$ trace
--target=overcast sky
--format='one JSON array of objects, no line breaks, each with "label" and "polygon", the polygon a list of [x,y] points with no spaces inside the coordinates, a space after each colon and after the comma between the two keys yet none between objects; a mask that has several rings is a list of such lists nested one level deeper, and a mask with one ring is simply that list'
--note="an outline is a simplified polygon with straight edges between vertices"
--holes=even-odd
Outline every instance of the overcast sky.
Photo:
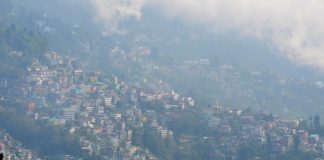
[{"label": "overcast sky", "polygon": [[92,5],[98,12],[96,19],[102,22],[106,29],[104,33],[109,34],[114,32],[121,33],[126,33],[118,27],[119,22],[132,18],[141,19],[143,7],[152,7],[170,19],[174,18],[181,19],[186,22],[192,24],[204,25],[216,32],[225,32],[229,30],[236,31],[244,36],[256,38],[263,42],[272,45],[288,58],[299,64],[311,66],[324,70],[324,27],[322,17],[324,14],[324,0],[89,0]]}]

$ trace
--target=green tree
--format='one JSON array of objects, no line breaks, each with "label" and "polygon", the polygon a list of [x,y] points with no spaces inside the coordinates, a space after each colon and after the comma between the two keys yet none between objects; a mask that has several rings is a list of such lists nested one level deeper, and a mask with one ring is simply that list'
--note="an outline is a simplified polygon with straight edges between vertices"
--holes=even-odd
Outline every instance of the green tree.
[{"label": "green tree", "polygon": [[313,124],[314,122],[315,133],[320,134],[321,129],[319,128],[321,128],[320,123],[320,116],[316,115],[314,118]]},{"label": "green tree", "polygon": [[253,145],[242,145],[238,151],[238,152],[237,156],[239,160],[251,160],[252,158],[256,156],[257,150]]},{"label": "green tree", "polygon": [[294,138],[294,150],[295,152],[299,152],[300,140],[300,139],[299,135],[295,135]]}]

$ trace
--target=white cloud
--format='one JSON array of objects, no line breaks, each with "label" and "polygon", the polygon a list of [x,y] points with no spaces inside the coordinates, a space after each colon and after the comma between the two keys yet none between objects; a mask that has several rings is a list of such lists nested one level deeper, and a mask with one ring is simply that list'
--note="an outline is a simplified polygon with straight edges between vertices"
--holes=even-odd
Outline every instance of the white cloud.
[{"label": "white cloud", "polygon": [[308,65],[318,67],[324,70],[324,21],[322,21],[322,15],[324,15],[324,0],[91,0],[98,10],[100,17],[106,20],[105,25],[110,26],[112,31],[116,30],[118,25],[118,21],[125,19],[130,16],[139,18],[141,15],[141,9],[144,5],[148,5],[162,11],[167,16],[171,18],[178,18],[194,24],[203,24],[213,28],[217,32],[221,32],[229,30],[236,30],[242,33],[242,35],[255,37],[272,44],[282,53],[292,60],[300,64]]},{"label": "white cloud", "polygon": [[145,4],[145,0],[88,0],[93,7],[97,10],[98,17],[97,18],[98,21],[102,22],[105,28],[104,34],[109,35],[113,33],[119,33],[123,34],[126,31],[118,27],[120,21],[126,20],[131,17],[133,17],[139,19],[141,16],[141,9],[144,4]]}]

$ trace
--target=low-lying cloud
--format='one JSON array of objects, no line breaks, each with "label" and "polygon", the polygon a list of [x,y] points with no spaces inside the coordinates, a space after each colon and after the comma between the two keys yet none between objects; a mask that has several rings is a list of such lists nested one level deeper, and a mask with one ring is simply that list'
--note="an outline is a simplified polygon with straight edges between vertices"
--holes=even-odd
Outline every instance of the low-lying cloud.
[{"label": "low-lying cloud", "polygon": [[182,19],[192,24],[205,25],[213,29],[217,32],[222,32],[230,30],[235,30],[246,36],[252,36],[271,44],[277,48],[280,52],[299,64],[307,65],[317,67],[324,70],[324,21],[322,21],[322,15],[324,15],[324,0],[90,0],[97,9],[99,15],[104,22],[107,28],[111,27],[108,31],[118,30],[118,25],[119,21],[132,17],[141,18],[141,10],[145,5],[153,7],[162,12],[166,16],[170,18],[175,18]]},{"label": "low-lying cloud", "polygon": [[119,23],[126,20],[130,18],[134,18],[139,19],[141,16],[141,9],[144,5],[146,1],[144,0],[89,0],[90,4],[96,9],[98,15],[97,16],[97,20],[101,22],[104,26],[105,29],[103,33],[106,35],[109,35],[115,33],[125,34],[126,31],[122,29],[119,27]]}]

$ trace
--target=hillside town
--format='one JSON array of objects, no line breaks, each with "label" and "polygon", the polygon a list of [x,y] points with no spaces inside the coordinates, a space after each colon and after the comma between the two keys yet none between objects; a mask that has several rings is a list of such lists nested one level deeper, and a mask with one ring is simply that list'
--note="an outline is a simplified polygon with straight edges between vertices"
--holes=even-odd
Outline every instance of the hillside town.
[{"label": "hillside town", "polygon": [[[31,65],[27,67],[25,77],[15,89],[2,96],[1,101],[10,101],[14,100],[23,103],[25,114],[32,119],[36,121],[62,127],[68,134],[78,136],[78,141],[82,154],[78,157],[70,155],[59,155],[43,157],[46,159],[92,159],[90,158],[113,160],[125,159],[140,160],[152,160],[161,158],[149,148],[137,144],[144,143],[147,130],[153,131],[160,139],[174,142],[180,151],[200,142],[208,145],[209,159],[220,158],[235,160],[241,147],[250,143],[268,146],[270,158],[276,159],[276,156],[295,149],[314,154],[318,157],[324,157],[324,139],[318,134],[309,130],[308,126],[314,126],[313,121],[287,119],[264,112],[255,112],[249,109],[232,109],[215,105],[211,105],[204,107],[198,105],[192,97],[182,95],[160,80],[157,88],[146,79],[142,82],[125,81],[120,77],[113,75],[107,75],[98,71],[90,71],[86,69],[75,60],[68,57],[62,57],[53,51],[48,53],[46,63],[35,59]],[[198,124],[207,129],[209,134],[194,135],[171,129],[170,124],[175,123],[183,118],[179,115],[192,110],[199,111],[198,116],[202,119]],[[32,152],[15,147],[11,147],[11,142],[4,141],[0,147],[6,155],[22,159],[34,159]],[[1,88],[7,88],[10,82],[2,79]],[[257,156],[253,159],[266,159]],[[205,59],[202,63],[209,63]]]},{"label": "hillside town", "polygon": [[[64,126],[70,134],[81,134],[80,142],[82,146],[83,155],[99,155],[106,159],[157,159],[149,150],[133,145],[132,140],[132,131],[139,128],[143,128],[146,123],[153,127],[163,138],[174,138],[172,130],[168,129],[166,122],[176,120],[177,112],[193,107],[197,107],[193,98],[184,96],[168,88],[152,90],[148,84],[133,84],[125,82],[116,76],[107,76],[97,71],[87,71],[73,59],[60,57],[58,53],[52,52],[47,55],[49,65],[43,65],[36,60],[28,69],[23,90],[26,104],[26,114],[38,121],[47,121],[54,125]],[[271,142],[272,154],[286,152],[294,147],[296,140],[298,136],[298,148],[308,152],[312,152],[322,157],[324,152],[324,141],[319,135],[310,133],[301,127],[305,121],[301,120],[287,120],[261,112],[257,113],[238,110],[226,109],[219,106],[211,106],[202,110],[205,125],[219,132],[220,136],[216,137],[198,137],[187,135],[180,135],[176,141],[181,144],[193,141],[214,141],[215,154],[221,153],[225,156],[231,156],[235,160],[235,154],[239,146],[245,143],[256,142],[263,144]],[[158,110],[147,109],[143,106],[146,102],[158,102],[162,104]],[[224,145],[231,149],[224,154]]]}]

